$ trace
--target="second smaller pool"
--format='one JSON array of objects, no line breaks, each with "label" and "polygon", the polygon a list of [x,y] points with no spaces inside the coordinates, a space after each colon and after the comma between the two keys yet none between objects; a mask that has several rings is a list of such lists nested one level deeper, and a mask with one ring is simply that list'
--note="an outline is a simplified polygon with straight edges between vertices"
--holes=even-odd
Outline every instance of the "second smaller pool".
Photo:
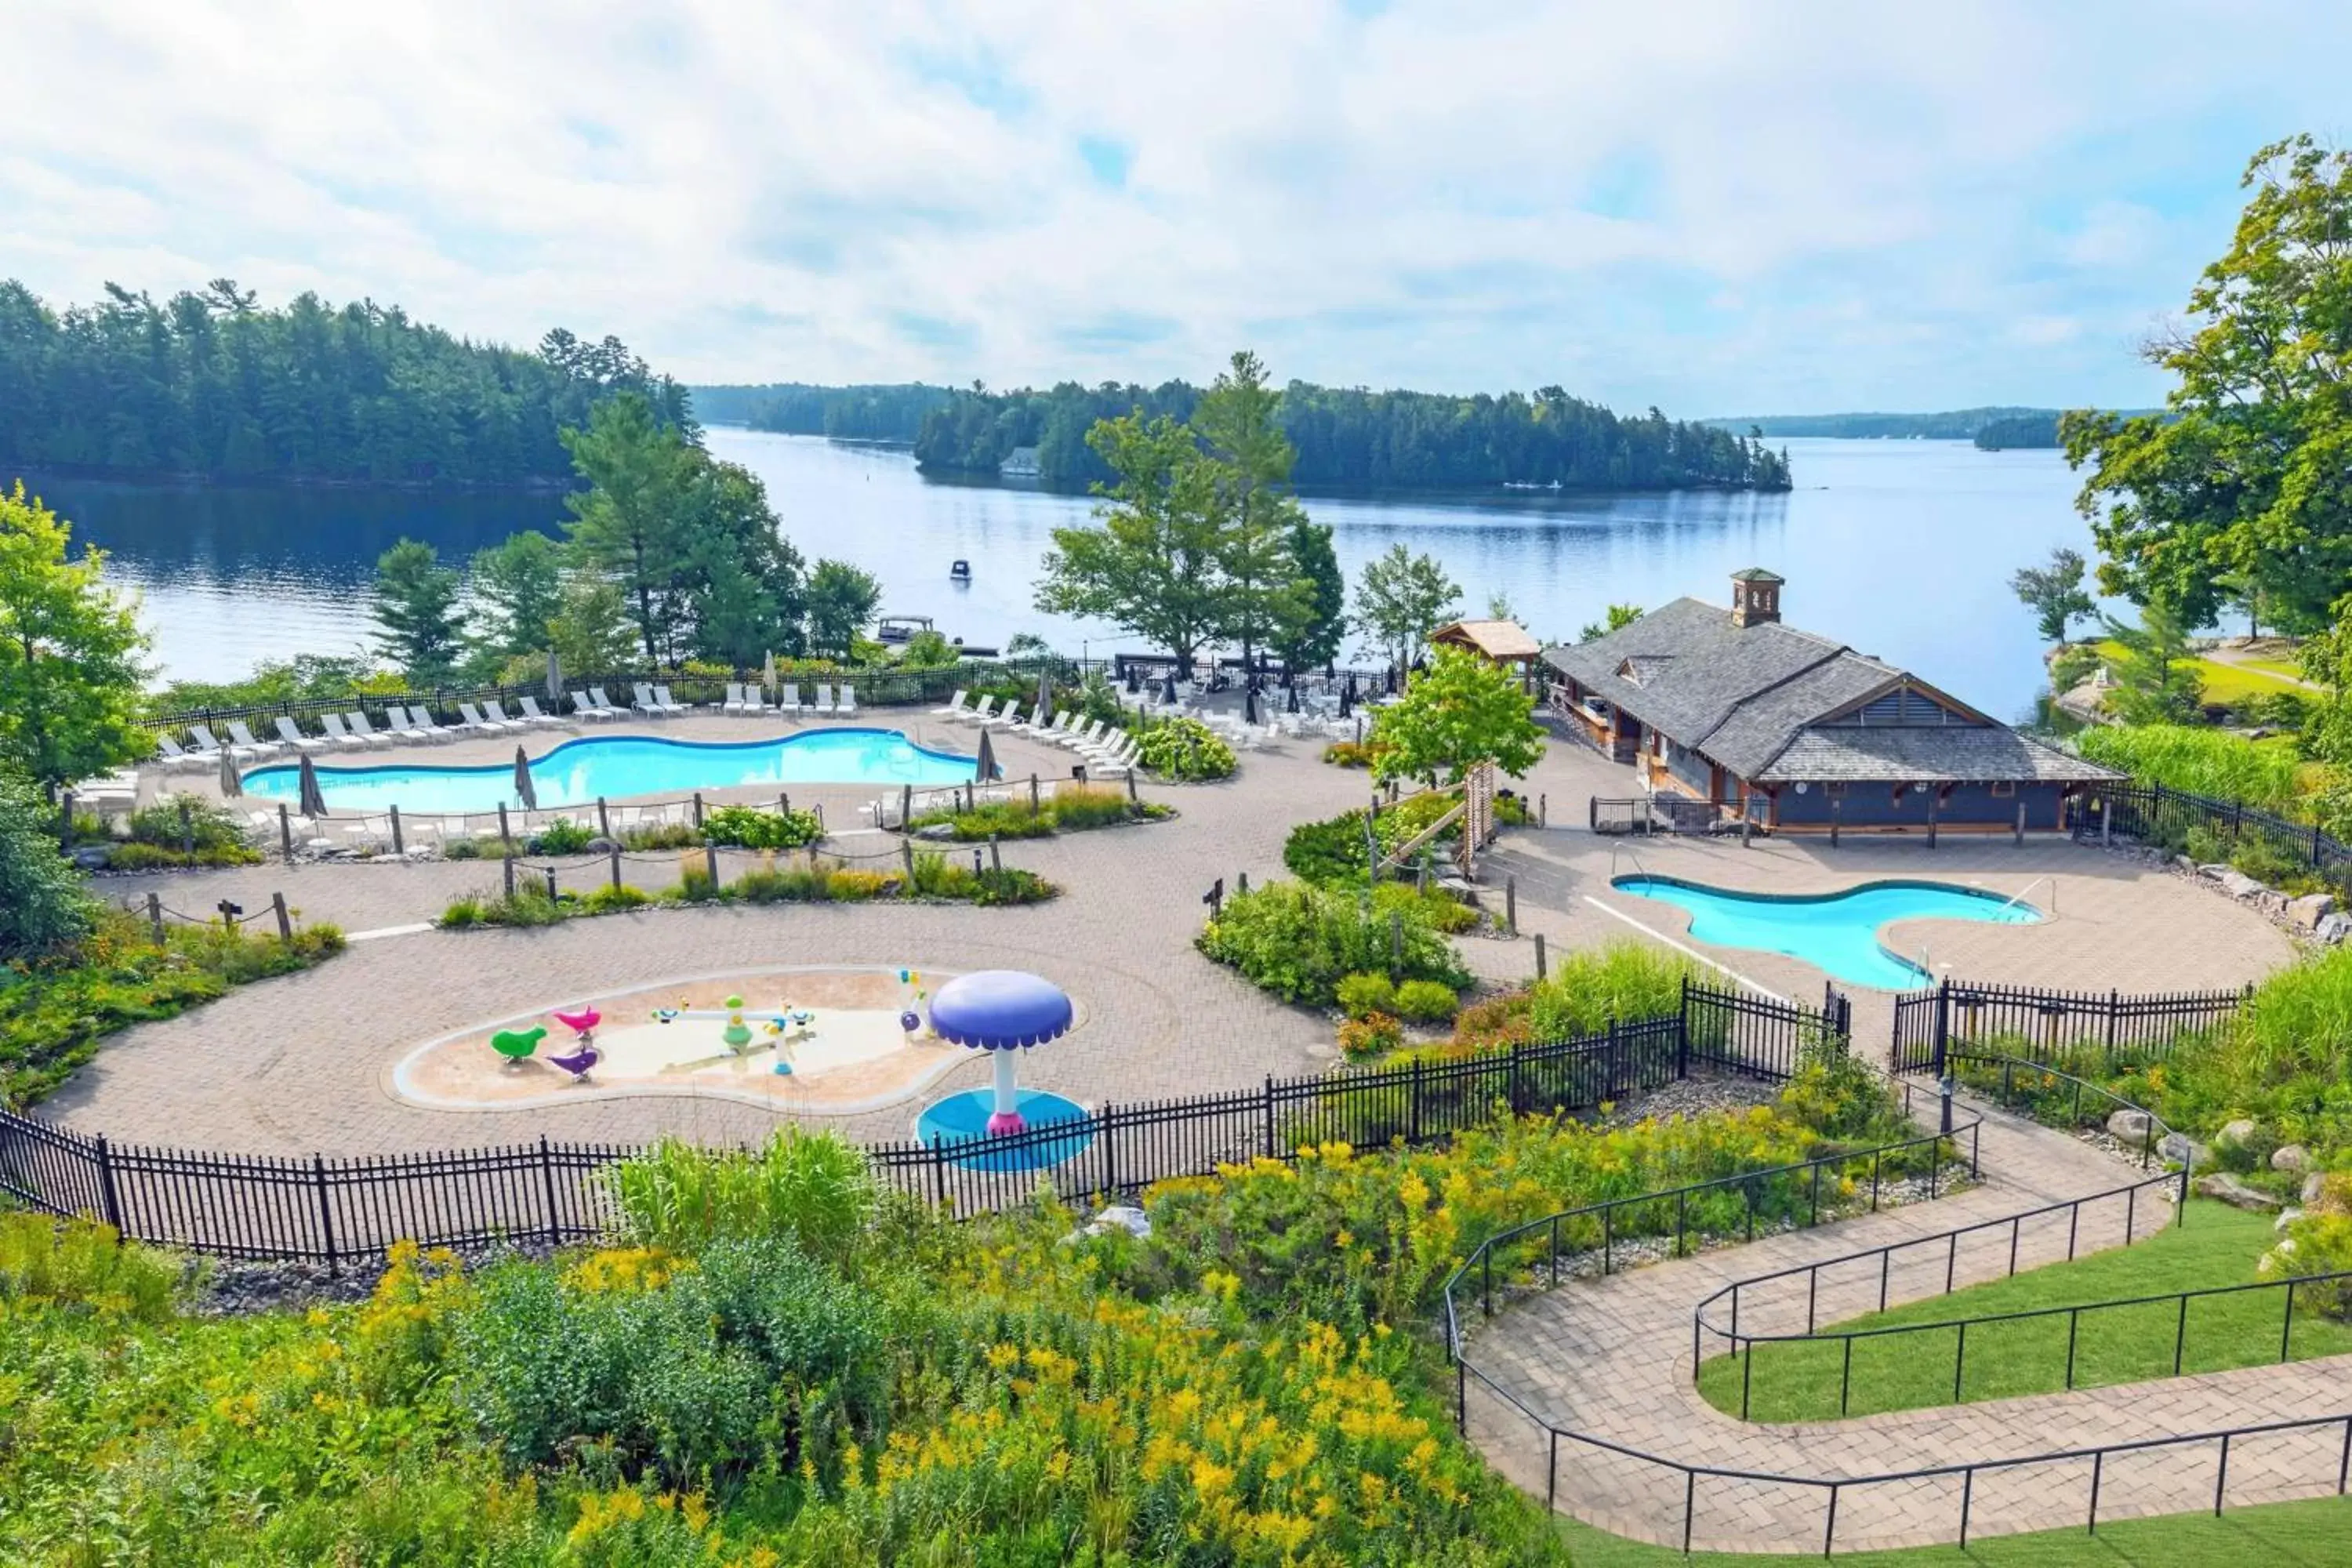
[{"label": "second smaller pool", "polygon": [[[926,1108],[917,1120],[917,1137],[927,1145],[936,1141],[949,1149],[948,1163],[966,1169],[996,1172],[1040,1171],[1056,1166],[1076,1156],[1090,1145],[1094,1137],[1086,1109],[1070,1099],[1046,1090],[1024,1089],[1017,1091],[1016,1107],[1028,1130],[975,1148],[961,1156],[953,1152],[958,1144],[983,1138],[993,1104],[993,1089],[977,1089],[948,1096]],[[1066,1133],[1048,1131],[1064,1123],[1073,1123]]]},{"label": "second smaller pool", "polygon": [[1799,958],[1849,984],[1887,990],[1909,990],[1933,983],[1928,972],[1892,952],[1878,940],[1878,931],[1892,921],[1917,919],[1948,919],[2006,924],[2039,923],[2042,914],[2030,905],[1976,889],[1927,881],[1884,881],[1869,883],[1834,894],[1797,896],[1735,892],[1664,877],[1633,875],[1612,881],[1615,889],[1674,905],[1691,913],[1690,935],[1703,942],[1777,952]]}]

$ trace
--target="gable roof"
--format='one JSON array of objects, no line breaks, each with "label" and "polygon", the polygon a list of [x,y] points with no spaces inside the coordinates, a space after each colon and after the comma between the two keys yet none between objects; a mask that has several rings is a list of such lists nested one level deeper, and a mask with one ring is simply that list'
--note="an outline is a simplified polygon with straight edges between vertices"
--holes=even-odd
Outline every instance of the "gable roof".
[{"label": "gable roof", "polygon": [[2031,781],[2075,783],[2114,779],[2124,776],[2115,771],[2024,737],[2002,726],[1952,725],[1879,728],[1819,727],[1803,729],[1769,765],[1753,776],[1761,784],[1805,781],[1965,783]]},{"label": "gable roof", "polygon": [[1431,641],[1449,641],[1449,633],[1458,637],[1491,659],[1529,659],[1538,657],[1543,650],[1538,640],[1516,621],[1502,619],[1461,620],[1437,628],[1431,636]]}]

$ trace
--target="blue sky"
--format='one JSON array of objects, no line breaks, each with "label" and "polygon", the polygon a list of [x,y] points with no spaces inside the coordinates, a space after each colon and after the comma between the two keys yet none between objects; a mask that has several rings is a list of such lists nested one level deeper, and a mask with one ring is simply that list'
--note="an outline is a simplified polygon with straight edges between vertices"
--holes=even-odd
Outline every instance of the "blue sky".
[{"label": "blue sky", "polygon": [[1468,391],[1555,384],[1619,406],[1694,415],[2029,403],[2150,404],[2165,388],[2137,355],[2230,237],[2247,156],[2293,131],[2349,136],[2330,61],[2352,54],[2352,5],[2263,0],[1892,6],[1822,0],[1685,0],[1660,5],[1249,0],[1136,5],[874,3],[332,6],[265,0],[16,8],[0,30],[17,73],[0,160],[0,268],[56,300],[89,300],[107,279],[163,294],[226,274],[275,300],[299,289],[390,301],[473,337],[528,343],[551,325],[616,335],[686,380],[1028,380],[1204,378],[1233,347],[1255,347],[1282,378]]}]

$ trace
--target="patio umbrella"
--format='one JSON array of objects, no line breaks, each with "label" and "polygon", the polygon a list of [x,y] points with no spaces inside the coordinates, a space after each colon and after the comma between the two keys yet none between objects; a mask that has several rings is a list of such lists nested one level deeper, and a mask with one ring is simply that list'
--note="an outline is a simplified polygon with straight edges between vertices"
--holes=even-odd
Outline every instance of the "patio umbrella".
[{"label": "patio umbrella", "polygon": [[236,798],[243,795],[241,777],[229,749],[225,746],[219,749],[219,787],[224,798]]},{"label": "patio umbrella", "polygon": [[1397,689],[1397,671],[1395,664],[1391,662],[1384,673],[1384,687],[1385,694],[1393,695]]},{"label": "patio umbrella", "polygon": [[530,773],[529,761],[524,746],[518,744],[515,756],[514,779],[516,792],[525,808],[535,810],[537,806],[535,784]]},{"label": "patio umbrella", "polygon": [[1126,670],[1125,689],[1129,694],[1139,694],[1140,678],[1139,669],[1135,666],[1130,664]]},{"label": "patio umbrella", "polygon": [[560,655],[551,646],[547,654],[546,692],[551,703],[559,704],[556,711],[560,712],[563,695],[563,673]]},{"label": "patio umbrella", "polygon": [[1257,696],[1254,681],[1244,688],[1244,722],[1253,726],[1258,722],[1257,710]]},{"label": "patio umbrella", "polygon": [[1289,685],[1286,704],[1286,711],[1295,714],[1301,710],[1301,706],[1297,688],[1295,682]]},{"label": "patio umbrella", "polygon": [[1033,716],[1033,720],[1041,725],[1050,717],[1052,703],[1052,682],[1049,671],[1041,668]]},{"label": "patio umbrella", "polygon": [[1356,687],[1352,672],[1339,693],[1339,717],[1345,718],[1351,715],[1356,700]]},{"label": "patio umbrella", "polygon": [[317,772],[311,758],[306,754],[300,760],[299,778],[299,813],[314,820],[323,819],[328,814]]},{"label": "patio umbrella", "polygon": [[1166,680],[1163,700],[1167,705],[1172,707],[1178,704],[1180,700],[1177,677],[1172,668]]},{"label": "patio umbrella", "polygon": [[763,697],[773,692],[778,685],[774,654],[770,650],[765,657],[762,668],[761,680]]},{"label": "patio umbrella", "polygon": [[1002,772],[997,763],[992,745],[992,731],[982,729],[975,760],[975,777],[982,782],[991,782]]}]

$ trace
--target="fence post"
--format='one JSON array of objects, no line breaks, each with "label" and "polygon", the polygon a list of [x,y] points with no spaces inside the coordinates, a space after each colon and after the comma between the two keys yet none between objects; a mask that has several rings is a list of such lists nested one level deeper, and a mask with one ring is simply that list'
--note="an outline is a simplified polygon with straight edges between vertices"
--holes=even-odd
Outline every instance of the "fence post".
[{"label": "fence post", "polygon": [[622,885],[621,851],[615,847],[608,851],[610,883],[613,888],[616,889]]},{"label": "fence post", "polygon": [[1041,786],[1039,775],[1034,771],[1029,780],[1031,801],[1031,813],[1034,817],[1041,811]]},{"label": "fence post", "polygon": [[1517,933],[1516,901],[1516,876],[1507,876],[1506,883],[1506,929],[1508,935],[1516,937]]},{"label": "fence post", "polygon": [[395,803],[388,807],[390,831],[394,854],[404,856],[405,846],[400,810]]},{"label": "fence post", "polygon": [[1545,979],[1547,972],[1546,951],[1546,938],[1540,931],[1533,935],[1536,978],[1539,981]]},{"label": "fence post", "polygon": [[1949,1005],[1949,982],[1948,977],[1937,983],[1933,1038],[1932,1068],[1939,1079],[1946,1076],[1948,1040]]},{"label": "fence post", "polygon": [[1264,1097],[1264,1127],[1265,1156],[1270,1159],[1276,1156],[1276,1100],[1273,1075],[1269,1074],[1265,1078]]},{"label": "fence post", "polygon": [[553,1174],[551,1146],[547,1136],[542,1133],[539,1141],[540,1154],[548,1217],[546,1235],[551,1246],[561,1241],[560,1212]]},{"label": "fence post", "polygon": [[290,945],[292,938],[289,912],[282,891],[275,891],[272,895],[273,910],[281,941]]},{"label": "fence post", "polygon": [[1680,997],[1677,1017],[1676,1078],[1678,1081],[1688,1078],[1690,1039],[1689,1018],[1691,1005],[1691,986],[1688,973],[1685,973],[1680,979]]},{"label": "fence post", "polygon": [[717,894],[720,886],[718,849],[716,845],[705,844],[706,866],[713,894]]},{"label": "fence post", "polygon": [[160,947],[167,944],[163,908],[160,894],[152,891],[147,894],[147,911],[152,935],[155,945]]},{"label": "fence post", "polygon": [[905,874],[911,888],[914,870],[913,851],[911,838],[902,838],[901,845],[902,858]]},{"label": "fence post", "polygon": [[1410,1065],[1410,1100],[1408,1142],[1416,1143],[1421,1142],[1423,1063],[1417,1055]]},{"label": "fence post", "polygon": [[544,868],[548,898],[552,902],[559,898],[556,866],[551,864]]},{"label": "fence post", "polygon": [[947,1203],[944,1181],[945,1163],[940,1133],[935,1131],[931,1136],[930,1150],[932,1159],[934,1206],[944,1208]]},{"label": "fence post", "polygon": [[693,825],[698,830],[704,826],[704,804],[702,793],[697,790],[693,795],[692,808],[693,812]]},{"label": "fence post", "polygon": [[313,1153],[313,1175],[326,1260],[331,1278],[338,1274],[338,1256],[334,1239],[327,1179],[322,1154]]},{"label": "fence post", "polygon": [[1538,794],[1538,827],[1548,827],[1548,794]]},{"label": "fence post", "polygon": [[[193,858],[194,847],[192,806],[184,795],[179,804],[179,814],[183,850],[184,854]],[[286,813],[282,804],[280,807],[281,820]]]},{"label": "fence post", "polygon": [[282,801],[278,805],[278,825],[280,829],[282,857],[289,866],[293,861],[294,850],[290,824],[290,814],[287,804]]},{"label": "fence post", "polygon": [[610,839],[611,834],[607,799],[600,795],[596,802],[596,805],[599,827],[599,836]]},{"label": "fence post", "polygon": [[1242,870],[1236,874],[1236,896],[1245,895],[1250,891],[1246,870]]},{"label": "fence post", "polygon": [[2016,847],[2022,847],[2024,841],[2027,821],[2027,808],[2024,801],[2021,797],[2018,803],[2014,843]]},{"label": "fence post", "polygon": [[506,855],[510,858],[513,853],[509,818],[507,806],[502,801],[497,808],[499,826],[499,835]]},{"label": "fence post", "polygon": [[993,874],[1002,870],[999,837],[996,833],[992,832],[989,835],[988,845],[991,869]]},{"label": "fence post", "polygon": [[1619,1026],[1617,1019],[1613,1016],[1608,1020],[1605,1048],[1603,1098],[1613,1101],[1617,1097],[1617,1087],[1619,1080]]},{"label": "fence post", "polygon": [[1402,911],[1391,910],[1390,923],[1391,968],[1392,975],[1401,977],[1403,962],[1403,924]]},{"label": "fence post", "polygon": [[912,791],[910,784],[902,785],[901,808],[898,819],[898,827],[902,833],[907,832],[911,819]]},{"label": "fence post", "polygon": [[504,898],[511,900],[515,895],[515,859],[509,844],[501,858]]},{"label": "fence post", "polygon": [[109,1139],[102,1133],[96,1137],[97,1163],[100,1181],[101,1204],[101,1219],[121,1237],[123,1224],[119,1194]]}]

